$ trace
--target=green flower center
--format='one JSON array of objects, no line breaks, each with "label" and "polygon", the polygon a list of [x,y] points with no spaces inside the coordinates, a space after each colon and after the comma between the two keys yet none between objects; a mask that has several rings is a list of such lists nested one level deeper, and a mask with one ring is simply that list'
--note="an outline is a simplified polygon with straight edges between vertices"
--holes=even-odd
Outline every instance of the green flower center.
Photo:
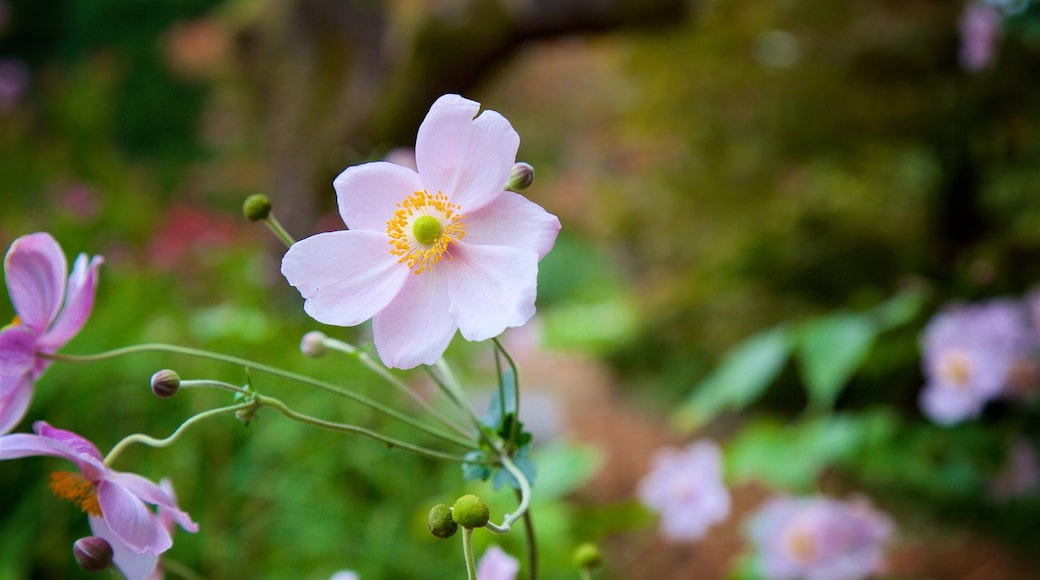
[{"label": "green flower center", "polygon": [[412,225],[412,232],[415,240],[419,243],[425,246],[429,246],[436,242],[441,236],[443,229],[439,220],[435,216],[424,215],[415,219]]}]

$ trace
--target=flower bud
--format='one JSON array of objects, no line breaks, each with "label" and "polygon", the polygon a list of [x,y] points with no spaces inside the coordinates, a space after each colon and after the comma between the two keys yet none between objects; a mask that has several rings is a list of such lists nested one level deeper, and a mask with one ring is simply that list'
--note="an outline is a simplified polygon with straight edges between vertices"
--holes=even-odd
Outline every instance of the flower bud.
[{"label": "flower bud", "polygon": [[528,188],[533,184],[534,176],[534,169],[530,164],[523,162],[516,162],[512,168],[506,189],[513,191],[521,191]]},{"label": "flower bud", "polygon": [[254,222],[267,219],[272,209],[272,204],[267,196],[258,193],[249,196],[244,200],[242,208],[244,214],[250,221]]},{"label": "flower bud", "polygon": [[327,337],[322,331],[309,331],[301,338],[300,349],[305,356],[316,358],[324,355],[326,351],[325,340]]},{"label": "flower bud", "polygon": [[73,546],[73,554],[80,568],[89,573],[99,572],[109,568],[112,564],[114,555],[113,548],[105,539],[97,536],[90,536],[78,539]]},{"label": "flower bud", "polygon": [[490,516],[489,509],[485,502],[476,495],[468,494],[457,499],[452,508],[452,517],[454,521],[465,528],[480,528],[486,526]]},{"label": "flower bud", "polygon": [[164,398],[172,397],[177,391],[180,385],[180,377],[174,370],[164,369],[153,374],[151,378],[151,390],[157,397]]},{"label": "flower bud", "polygon": [[582,569],[590,570],[599,567],[602,562],[601,554],[597,546],[589,541],[578,546],[574,551],[573,558],[575,565]]},{"label": "flower bud", "polygon": [[444,539],[452,536],[457,532],[458,524],[453,520],[451,508],[443,504],[436,504],[430,511],[428,515],[428,527],[431,533],[436,537]]}]

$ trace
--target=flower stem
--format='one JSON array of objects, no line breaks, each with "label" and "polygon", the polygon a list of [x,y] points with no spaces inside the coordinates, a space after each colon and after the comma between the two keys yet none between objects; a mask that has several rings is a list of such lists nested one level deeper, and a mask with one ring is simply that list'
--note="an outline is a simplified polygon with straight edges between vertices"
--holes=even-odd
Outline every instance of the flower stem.
[{"label": "flower stem", "polygon": [[472,540],[473,528],[464,528],[462,537],[464,554],[467,570],[468,580],[476,580],[476,568],[472,544]]},{"label": "flower stem", "polygon": [[511,529],[512,524],[518,519],[526,514],[530,506],[531,490],[530,484],[527,478],[521,470],[517,467],[508,454],[500,451],[499,460],[504,468],[516,479],[520,487],[520,503],[516,511],[511,514],[507,514],[502,524],[498,525],[488,522],[487,529],[492,532],[500,534],[508,533]]},{"label": "flower stem", "polygon": [[350,344],[333,338],[325,337],[323,341],[326,347],[346,354],[356,358],[364,365],[400,391],[408,396],[439,422],[464,437],[469,437],[470,433],[440,413],[402,381],[387,369],[379,364],[367,353]]},{"label": "flower stem", "polygon": [[[528,578],[530,580],[537,580],[538,576],[538,557],[537,542],[530,509],[527,509],[523,514]],[[516,489],[516,494],[519,500],[522,500],[521,492]]]},{"label": "flower stem", "polygon": [[389,448],[397,448],[432,458],[461,463],[473,462],[463,456],[445,453],[429,449],[399,440],[384,436],[376,432],[358,426],[328,421],[294,411],[278,399],[258,395],[256,399],[258,406],[271,407],[288,418],[311,426],[329,430],[361,435],[375,440],[385,445]]},{"label": "flower stem", "polygon": [[270,213],[264,221],[267,226],[274,235],[288,247],[291,247],[295,242],[294,238],[289,234],[275,217],[273,213]]},{"label": "flower stem", "polygon": [[205,419],[223,414],[232,413],[243,410],[255,405],[252,401],[235,405],[213,409],[198,414],[188,419],[183,423],[169,436],[163,439],[157,439],[147,435],[138,433],[127,436],[117,443],[107,455],[104,460],[105,465],[111,466],[119,455],[132,444],[137,443],[145,444],[154,448],[165,448],[176,442],[190,426]]},{"label": "flower stem", "polygon": [[443,432],[394,409],[351,391],[326,382],[278,368],[241,358],[198,349],[158,343],[147,343],[112,350],[90,355],[51,354],[48,358],[72,362],[84,362],[102,360],[142,352],[167,352],[224,362],[245,367],[274,376],[308,385],[349,399],[409,425],[428,434],[457,445],[470,449],[474,449],[474,442]]},{"label": "flower stem", "polygon": [[[515,361],[496,336],[492,340],[498,352],[505,358],[513,373],[513,401],[514,417],[512,423],[507,449],[514,450],[519,433],[520,395],[519,369]],[[504,402],[504,386],[502,383],[500,372],[499,389],[500,387],[500,399]],[[496,356],[496,366],[498,365],[497,354]]]}]

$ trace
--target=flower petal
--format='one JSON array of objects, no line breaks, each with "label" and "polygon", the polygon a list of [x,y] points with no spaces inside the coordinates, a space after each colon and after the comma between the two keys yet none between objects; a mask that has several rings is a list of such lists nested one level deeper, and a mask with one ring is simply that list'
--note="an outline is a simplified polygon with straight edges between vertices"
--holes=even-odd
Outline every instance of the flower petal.
[{"label": "flower petal", "polygon": [[38,340],[38,349],[44,352],[55,352],[71,340],[83,327],[93,308],[98,280],[98,271],[104,260],[102,256],[94,256],[88,261],[86,254],[80,254],[75,261],[72,272],[69,276],[64,306],[49,330]]},{"label": "flower petal", "polygon": [[66,258],[59,244],[50,234],[41,232],[20,237],[13,242],[5,257],[4,267],[7,287],[15,310],[23,324],[41,335],[58,314],[64,298],[67,268]]},{"label": "flower petal", "polygon": [[104,479],[97,483],[98,500],[105,522],[122,542],[134,553],[157,555],[172,547],[172,540],[169,534],[163,527],[156,514],[152,511],[131,491],[119,483],[108,479]]},{"label": "flower petal", "polygon": [[465,221],[466,227],[465,241],[469,244],[498,245],[533,251],[541,259],[552,249],[561,226],[558,218],[524,197],[512,192],[504,192],[492,202],[475,212],[468,213]]},{"label": "flower petal", "polygon": [[450,312],[465,339],[472,341],[481,341],[497,336],[509,327],[522,326],[534,315],[538,266],[538,256],[534,252],[501,246],[491,246],[457,243],[452,249],[452,260],[441,262],[438,266],[450,281],[445,285],[450,297]]},{"label": "flower petal", "polygon": [[978,398],[974,392],[948,387],[935,383],[926,386],[919,394],[919,404],[925,415],[935,422],[942,425],[951,425],[966,419],[977,416],[981,411],[984,401]]},{"label": "flower petal", "polygon": [[398,293],[409,275],[409,270],[389,252],[390,247],[385,234],[353,230],[317,234],[293,244],[283,258],[281,271],[289,283],[297,288],[306,301],[304,308],[309,315],[320,322],[342,326],[353,326],[365,321],[387,306]]},{"label": "flower petal", "polygon": [[385,365],[392,368],[408,369],[423,364],[434,364],[439,360],[450,343],[456,331],[456,325],[449,311],[447,291],[441,286],[447,281],[443,280],[439,269],[416,275],[411,275],[394,300],[373,317],[373,337],[378,354]]},{"label": "flower petal", "polygon": [[79,464],[83,461],[88,461],[93,466],[103,468],[103,457],[94,444],[85,438],[73,432],[52,427],[46,421],[37,421],[33,426],[35,432],[52,447],[75,463]]},{"label": "flower petal", "polygon": [[389,162],[373,162],[349,167],[338,175],[334,181],[334,187],[337,193],[339,211],[345,223],[350,230],[368,230],[382,233],[386,232],[387,222],[393,216],[397,204],[413,193],[423,189],[423,185],[415,171]]},{"label": "flower petal", "polygon": [[485,111],[475,118],[481,104],[456,95],[444,95],[435,102],[418,130],[416,146],[416,161],[421,182],[430,192],[441,191],[465,213],[476,211],[491,201],[505,189],[520,143],[518,134],[503,116],[493,111]]},{"label": "flower petal", "polygon": [[32,373],[33,365],[33,353],[36,337],[31,330],[21,325],[5,327],[0,333],[0,435],[11,431],[23,418],[30,404],[34,386]]},{"label": "flower petal", "polygon": [[[134,473],[118,472],[112,471],[107,475],[107,479],[119,484],[143,501],[159,507],[157,518],[166,530],[172,531],[172,525],[165,525],[164,522],[174,522],[184,529],[193,533],[198,531],[198,524],[191,520],[190,516],[180,509],[175,499],[161,484],[157,484],[146,478]],[[168,480],[163,480],[171,491],[173,489]]]},{"label": "flower petal", "polygon": [[158,556],[151,554],[140,554],[133,551],[123,543],[119,537],[105,522],[103,518],[89,515],[88,521],[93,534],[107,541],[113,549],[113,560],[115,564],[128,580],[142,580],[150,577],[156,570],[158,563]]}]

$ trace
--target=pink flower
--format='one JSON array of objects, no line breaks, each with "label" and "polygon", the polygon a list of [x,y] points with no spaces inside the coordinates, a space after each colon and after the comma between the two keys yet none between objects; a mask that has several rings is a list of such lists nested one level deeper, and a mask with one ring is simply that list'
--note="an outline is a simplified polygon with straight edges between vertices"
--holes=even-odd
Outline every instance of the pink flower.
[{"label": "pink flower", "polygon": [[519,564],[518,560],[510,556],[496,545],[491,545],[485,552],[477,566],[476,576],[476,580],[514,580],[519,570]]},{"label": "pink flower", "polygon": [[504,191],[518,150],[519,137],[507,120],[492,110],[476,116],[480,104],[452,94],[437,99],[420,127],[415,148],[417,171],[388,162],[373,162],[347,168],[334,180],[340,214],[348,230],[317,234],[293,244],[282,260],[282,273],[305,299],[305,312],[322,323],[351,327],[372,318],[374,341],[381,360],[389,367],[406,368],[437,362],[458,330],[469,341],[494,338],[507,328],[521,326],[534,316],[538,262],[553,247],[560,225],[557,218],[518,194]]},{"label": "pink flower", "polygon": [[652,469],[638,484],[637,495],[644,504],[661,514],[660,532],[667,540],[695,542],[702,538],[712,525],[725,519],[729,514],[731,507],[731,499],[722,477],[722,465],[721,452],[715,443],[708,441],[699,441],[691,444],[685,449],[666,448],[656,452],[652,459]]},{"label": "pink flower", "polygon": [[1024,308],[1020,303],[1004,300],[995,300],[979,304],[951,306],[941,311],[929,323],[922,334],[923,370],[926,377],[926,385],[920,396],[920,405],[924,413],[936,423],[950,424],[977,416],[987,402],[1005,394],[1014,381],[1016,366],[1029,360],[1038,344],[1034,329],[1030,325]]},{"label": "pink flower", "polygon": [[[167,522],[171,521],[190,532],[196,532],[198,527],[167,492],[151,481],[139,475],[112,470],[104,463],[102,455],[91,442],[72,432],[54,428],[41,420],[33,425],[36,435],[22,433],[0,436],[0,461],[32,456],[51,456],[65,458],[75,464],[80,473],[56,472],[51,474],[51,487],[55,494],[76,504],[87,514],[94,534],[106,539],[113,547],[116,562],[130,578],[143,578],[155,570],[155,559],[173,545]],[[158,506],[159,514],[152,510],[149,505]]]},{"label": "pink flower", "polygon": [[995,60],[997,44],[1002,26],[1002,18],[996,8],[985,3],[977,2],[972,2],[964,6],[960,22],[961,43],[959,53],[959,60],[962,68],[971,72],[977,72],[991,66]]},{"label": "pink flower", "polygon": [[51,362],[44,355],[55,353],[75,336],[85,323],[92,309],[102,257],[98,256],[88,259],[84,253],[79,255],[69,276],[65,256],[59,244],[48,233],[36,233],[17,238],[7,252],[4,263],[6,284],[17,316],[12,324],[0,329],[0,434],[9,432],[24,416],[31,400],[34,384]]},{"label": "pink flower", "polygon": [[875,510],[864,500],[845,502],[823,497],[798,498],[778,497],[770,500],[752,517],[749,527],[749,534],[755,550],[759,572],[767,580],[803,579],[808,580],[858,580],[879,572],[884,564],[883,551],[884,545],[893,533],[893,524],[888,516]]}]

